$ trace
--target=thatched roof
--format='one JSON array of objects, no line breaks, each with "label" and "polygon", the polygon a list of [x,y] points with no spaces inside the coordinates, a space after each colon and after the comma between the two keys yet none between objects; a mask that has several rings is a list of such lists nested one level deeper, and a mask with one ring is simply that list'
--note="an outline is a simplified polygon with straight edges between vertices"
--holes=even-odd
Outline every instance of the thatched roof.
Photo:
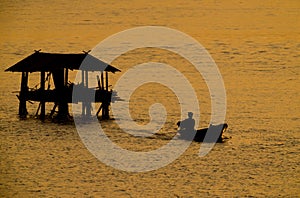
[{"label": "thatched roof", "polygon": [[98,59],[93,56],[86,53],[78,54],[69,54],[47,53],[36,51],[34,53],[20,61],[14,65],[4,71],[21,72],[29,72],[48,71],[52,71],[61,69],[66,68],[73,70],[77,70],[98,71],[106,71],[114,73],[120,70]]}]

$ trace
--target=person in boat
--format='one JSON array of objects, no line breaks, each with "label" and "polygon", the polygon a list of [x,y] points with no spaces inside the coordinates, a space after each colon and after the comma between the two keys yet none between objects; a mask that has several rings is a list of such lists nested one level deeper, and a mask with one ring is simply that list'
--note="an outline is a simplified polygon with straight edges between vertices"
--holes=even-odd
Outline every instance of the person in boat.
[{"label": "person in boat", "polygon": [[192,112],[188,112],[188,118],[182,121],[179,121],[177,124],[180,129],[180,131],[186,131],[193,132],[195,131],[194,126],[195,128],[195,120],[193,118],[193,114]]}]

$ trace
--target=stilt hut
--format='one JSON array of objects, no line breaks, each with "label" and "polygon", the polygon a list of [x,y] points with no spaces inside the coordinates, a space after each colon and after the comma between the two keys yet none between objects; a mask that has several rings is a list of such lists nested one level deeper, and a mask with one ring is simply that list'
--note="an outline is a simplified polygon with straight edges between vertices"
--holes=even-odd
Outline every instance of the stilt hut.
[{"label": "stilt hut", "polygon": [[[54,103],[52,111],[49,113],[52,117],[58,108],[57,115],[56,115],[59,119],[63,119],[69,117],[68,103],[76,102],[82,102],[82,115],[88,116],[91,115],[91,102],[96,102],[101,103],[99,110],[97,112],[97,117],[101,110],[102,112],[102,119],[109,119],[109,104],[110,106],[113,91],[108,89],[108,72],[114,73],[120,71],[120,70],[102,61],[87,53],[75,54],[45,53],[36,50],[34,53],[5,70],[6,71],[17,72],[21,72],[21,83],[19,95],[17,95],[19,102],[19,116],[24,118],[28,114],[26,106],[26,101],[39,101],[39,106],[36,115],[39,115],[40,119],[45,120],[45,106],[46,102]],[[94,100],[92,101],[86,97],[72,99],[72,94],[74,86],[80,86],[83,92],[92,91],[95,96]],[[40,86],[35,88],[28,88],[28,80],[29,74],[35,72],[40,72]],[[73,83],[69,82],[69,70],[81,70],[82,82],[76,85]],[[98,84],[98,88],[89,88],[88,85],[88,72],[93,72],[95,71],[100,72],[100,77],[97,75]],[[50,89],[50,82],[52,78],[54,85],[54,89]]]}]

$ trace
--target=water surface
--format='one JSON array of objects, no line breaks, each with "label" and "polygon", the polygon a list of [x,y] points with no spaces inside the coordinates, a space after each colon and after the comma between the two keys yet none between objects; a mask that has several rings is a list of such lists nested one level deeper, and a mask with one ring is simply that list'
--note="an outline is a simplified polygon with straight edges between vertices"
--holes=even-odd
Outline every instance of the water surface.
[{"label": "water surface", "polygon": [[[223,197],[242,196],[269,197],[286,196],[295,197],[299,196],[299,143],[300,113],[299,92],[300,58],[299,13],[300,5],[298,1],[212,1],[137,1],[116,2],[100,1],[77,2],[69,1],[53,1],[49,2],[37,1],[2,1],[0,10],[1,32],[1,57],[0,61],[1,77],[0,94],[1,172],[0,183],[1,195],[5,197],[35,197],[40,196],[133,197],[157,196],[168,197]],[[36,49],[41,49],[46,52],[77,53],[91,49],[99,42],[110,35],[126,29],[143,25],[156,25],[165,26],[183,31],[198,40],[210,53],[216,62],[223,77],[227,95],[227,113],[226,120],[230,126],[226,135],[232,139],[223,144],[217,144],[207,156],[200,158],[198,154],[200,143],[192,143],[188,150],[178,159],[169,165],[160,169],[144,173],[130,173],[117,170],[107,166],[93,157],[83,145],[73,125],[64,125],[47,122],[43,123],[36,119],[18,120],[18,101],[14,92],[19,90],[20,78],[19,73],[6,73],[5,69],[29,55]],[[167,120],[160,132],[161,137],[151,139],[133,138],[123,133],[113,121],[104,122],[103,127],[111,139],[125,148],[137,151],[148,151],[168,143],[168,138],[172,137],[176,130],[176,122],[180,117],[180,107],[174,94],[168,88],[158,85],[145,85],[137,90],[132,97],[130,110],[133,117],[139,124],[146,124],[149,120],[148,109],[153,102],[161,102],[168,112]],[[128,52],[112,63],[123,72],[110,77],[112,86],[120,76],[135,64],[151,61],[168,63],[183,73],[190,81],[197,93],[201,111],[200,127],[205,127],[209,124],[211,103],[207,86],[189,62],[178,56],[162,50],[145,49]],[[34,115],[38,104],[28,104],[30,113]],[[38,82],[32,73],[32,85]],[[47,105],[48,110],[53,106]]]}]

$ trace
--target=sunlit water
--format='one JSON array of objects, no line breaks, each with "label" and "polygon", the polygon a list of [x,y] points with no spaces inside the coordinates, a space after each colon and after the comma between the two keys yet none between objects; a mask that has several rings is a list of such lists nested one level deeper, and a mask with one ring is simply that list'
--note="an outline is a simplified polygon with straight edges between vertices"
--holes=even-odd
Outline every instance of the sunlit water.
[{"label": "sunlit water", "polygon": [[[92,1],[82,3],[64,2],[36,2],[32,1],[11,3],[1,2],[0,18],[1,22],[1,76],[0,95],[1,163],[0,192],[3,197],[37,197],[41,196],[96,197],[133,197],[160,196],[164,197],[233,196],[249,196],[276,197],[280,195],[295,197],[299,196],[299,132],[300,125],[299,80],[300,70],[299,3],[295,1],[248,1],[253,3],[230,1],[212,1],[208,3],[201,1],[189,1],[149,2],[133,1],[120,3]],[[83,145],[74,126],[47,122],[43,123],[36,119],[19,120],[17,116],[18,108],[18,100],[15,96],[20,87],[20,73],[4,73],[5,69],[32,53],[35,48],[47,52],[76,53],[91,49],[107,36],[123,30],[142,25],[159,25],[174,28],[184,32],[198,40],[209,52],[216,62],[223,77],[227,95],[227,113],[226,118],[229,128],[225,135],[232,138],[225,143],[216,145],[206,157],[198,157],[200,143],[192,143],[188,150],[178,159],[169,165],[154,171],[142,173],[130,173],[117,170],[106,165],[94,158]],[[157,84],[148,84],[138,88],[131,97],[130,110],[133,119],[140,124],[147,124],[149,120],[149,107],[154,103],[163,103],[168,114],[166,123],[154,138],[134,138],[123,132],[113,120],[103,122],[102,126],[109,137],[116,143],[125,148],[136,151],[149,151],[166,144],[176,134],[176,123],[180,118],[180,106],[176,97],[170,89]],[[211,103],[208,89],[204,81],[189,62],[177,55],[163,50],[151,49],[129,51],[112,63],[123,72],[111,76],[110,84],[114,85],[119,77],[134,65],[146,62],[162,62],[173,66],[188,78],[196,92],[199,100],[201,113],[199,129],[209,124]],[[29,113],[34,116],[38,104],[28,104]],[[38,83],[38,76],[31,73],[30,78],[32,87]],[[48,111],[53,107],[49,104]]]}]

